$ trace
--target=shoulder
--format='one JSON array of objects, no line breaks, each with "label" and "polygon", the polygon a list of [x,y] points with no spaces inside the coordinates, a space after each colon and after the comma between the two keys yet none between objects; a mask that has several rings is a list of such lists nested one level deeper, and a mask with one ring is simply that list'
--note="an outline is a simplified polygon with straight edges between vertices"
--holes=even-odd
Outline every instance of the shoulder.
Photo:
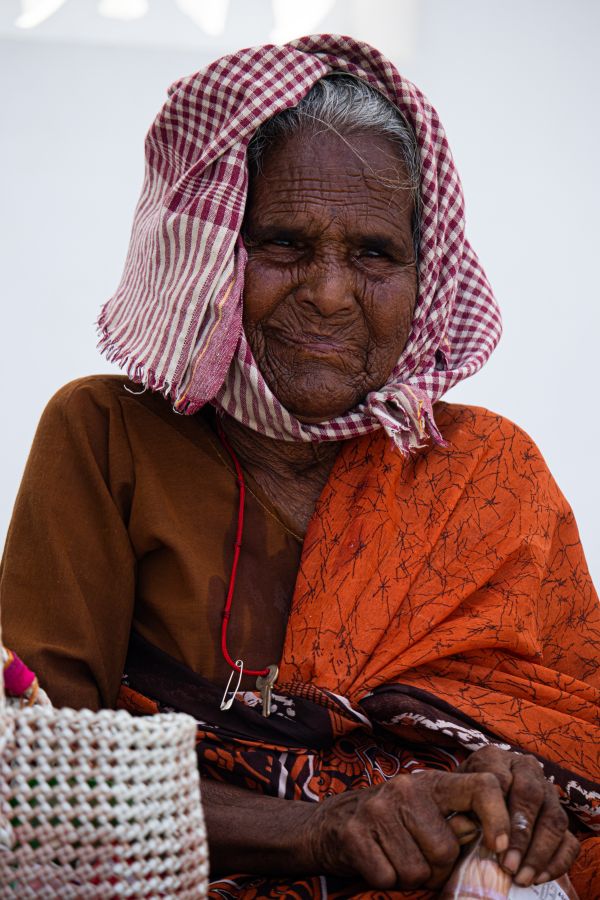
[{"label": "shoulder", "polygon": [[435,404],[434,411],[437,423],[450,451],[459,451],[466,450],[474,452],[478,449],[480,454],[488,455],[490,451],[503,450],[508,453],[528,450],[542,458],[541,453],[533,440],[526,431],[506,417],[485,408],[444,402]]},{"label": "shoulder", "polygon": [[101,375],[91,375],[74,380],[61,387],[49,400],[46,407],[46,412],[65,413],[81,411],[96,405],[103,407],[113,404],[118,401],[125,388],[129,383],[127,378],[121,376]]},{"label": "shoulder", "polygon": [[123,376],[115,375],[91,375],[71,381],[58,390],[49,401],[42,415],[39,429],[43,432],[66,431],[73,434],[92,435],[96,441],[103,436],[124,434],[131,438],[137,434],[142,441],[151,437],[155,440],[160,432],[168,440],[176,439],[177,434],[201,443],[210,427],[210,410],[206,408],[191,416],[180,415],[173,411],[172,404],[159,393],[144,389]]},{"label": "shoulder", "polygon": [[182,418],[173,412],[170,402],[157,392],[153,392],[130,381],[126,376],[102,374],[87,376],[73,380],[62,387],[48,401],[45,412],[52,414],[63,414],[69,417],[84,415],[90,412],[106,412],[117,408],[124,411],[122,415],[127,415],[128,410],[145,408],[174,419]]},{"label": "shoulder", "polygon": [[470,470],[470,481],[489,478],[501,488],[514,487],[521,495],[528,494],[543,498],[552,506],[564,509],[567,504],[551,473],[540,449],[526,431],[506,417],[485,408],[441,402],[433,407],[437,424],[448,445],[444,448],[436,448],[436,452],[453,459]]},{"label": "shoulder", "polygon": [[52,396],[45,406],[38,426],[37,435],[51,435],[58,439],[61,434],[81,435],[93,434],[98,438],[123,420],[121,405],[122,395],[129,396],[124,389],[129,382],[125,377],[106,375],[92,375],[73,380],[62,387]]}]

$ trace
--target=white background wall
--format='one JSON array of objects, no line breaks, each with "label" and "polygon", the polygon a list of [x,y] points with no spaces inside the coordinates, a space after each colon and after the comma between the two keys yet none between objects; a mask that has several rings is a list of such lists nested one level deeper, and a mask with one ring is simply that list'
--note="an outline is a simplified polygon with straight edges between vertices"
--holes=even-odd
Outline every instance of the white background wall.
[{"label": "white background wall", "polygon": [[[592,0],[304,0],[299,4],[273,0],[211,0],[116,0],[117,6],[150,10],[145,17],[123,22],[98,16],[98,5],[110,8],[110,0],[68,0],[40,26],[23,30],[13,24],[25,7],[61,5],[57,0],[3,0],[0,9],[0,209],[3,430],[0,481],[0,539],[6,527],[35,426],[46,400],[62,383],[84,374],[114,370],[97,355],[94,323],[99,307],[116,287],[126,250],[132,214],[142,179],[143,137],[172,80],[237,47],[323,30],[346,32],[380,46],[430,98],[444,122],[465,187],[469,238],[480,255],[503,308],[506,336],[484,371],[452,392],[449,399],[487,406],[520,423],[537,441],[575,511],[595,583],[600,585],[600,493],[597,359],[600,310],[598,285],[600,184],[599,63],[600,4]],[[191,21],[192,12],[212,35]]]}]

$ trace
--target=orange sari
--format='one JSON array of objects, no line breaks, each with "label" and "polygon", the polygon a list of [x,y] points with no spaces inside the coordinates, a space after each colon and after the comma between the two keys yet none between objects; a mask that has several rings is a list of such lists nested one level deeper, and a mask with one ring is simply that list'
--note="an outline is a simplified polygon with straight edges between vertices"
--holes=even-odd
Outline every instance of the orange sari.
[{"label": "orange sari", "polygon": [[[469,730],[481,730],[494,740],[536,754],[561,787],[564,800],[588,827],[600,832],[600,606],[587,568],[574,517],[534,443],[512,423],[486,411],[440,403],[435,416],[449,447],[433,447],[398,464],[398,454],[382,431],[345,445],[308,528],[285,645],[280,680],[312,683],[363,705],[395,683],[404,686],[409,693],[435,697],[445,707],[465,717],[465,732],[428,721],[410,705],[391,701],[388,728],[434,741],[436,732],[452,732],[462,745],[469,747]],[[582,898],[600,898],[600,837],[587,839],[571,876]]]},{"label": "orange sari", "polygon": [[542,755],[587,779],[600,780],[600,605],[588,572],[573,515],[531,439],[508,421],[483,410],[438,404],[437,417],[449,446],[431,448],[398,464],[398,454],[382,431],[345,445],[306,534],[279,680],[308,682],[342,695],[355,704],[379,686],[400,683],[427,691],[521,749]]}]

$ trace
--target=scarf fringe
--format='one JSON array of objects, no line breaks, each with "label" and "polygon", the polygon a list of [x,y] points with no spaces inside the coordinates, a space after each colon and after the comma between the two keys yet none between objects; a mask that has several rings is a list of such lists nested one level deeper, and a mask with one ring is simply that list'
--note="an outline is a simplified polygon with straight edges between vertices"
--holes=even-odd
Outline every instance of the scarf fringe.
[{"label": "scarf fringe", "polygon": [[406,456],[423,448],[431,442],[440,446],[448,446],[435,422],[431,400],[425,393],[403,385],[397,392],[384,394],[382,399],[375,397],[367,406],[369,411],[389,436],[400,453]]},{"label": "scarf fringe", "polygon": [[123,370],[130,382],[141,385],[144,389],[159,393],[174,405],[177,398],[173,398],[173,385],[166,379],[158,379],[154,370],[145,368],[137,359],[133,353],[114,340],[107,328],[106,323],[107,313],[104,307],[96,323],[96,329],[98,337],[97,347],[108,362],[116,364]]}]

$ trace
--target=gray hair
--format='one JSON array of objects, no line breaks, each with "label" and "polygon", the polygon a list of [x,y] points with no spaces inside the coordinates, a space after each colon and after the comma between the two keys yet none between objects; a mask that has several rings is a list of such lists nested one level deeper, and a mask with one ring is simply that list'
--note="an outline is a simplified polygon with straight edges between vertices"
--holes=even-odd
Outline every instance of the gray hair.
[{"label": "gray hair", "polygon": [[392,190],[409,189],[413,198],[413,240],[416,260],[419,251],[420,163],[419,150],[414,133],[398,109],[378,91],[365,82],[345,73],[334,73],[317,81],[297,106],[282,111],[263,123],[254,134],[248,146],[248,157],[251,174],[260,173],[263,160],[268,150],[279,142],[301,131],[316,133],[322,128],[338,133],[351,147],[348,136],[366,132],[384,137],[397,145],[400,158],[406,170],[407,177],[400,178],[396,170],[392,178],[386,176],[384,180]]}]

